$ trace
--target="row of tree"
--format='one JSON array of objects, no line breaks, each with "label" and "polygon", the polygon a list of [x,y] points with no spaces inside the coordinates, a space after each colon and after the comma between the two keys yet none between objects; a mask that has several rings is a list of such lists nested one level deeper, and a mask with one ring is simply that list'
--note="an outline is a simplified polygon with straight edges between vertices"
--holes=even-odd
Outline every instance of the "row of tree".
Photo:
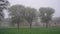
[{"label": "row of tree", "polygon": [[[37,15],[36,15],[38,11],[34,8],[28,7],[26,7],[22,5],[14,5],[10,7],[9,10],[10,14],[9,14],[11,17],[11,21],[12,25],[15,23],[17,23],[18,30],[19,28],[19,23],[23,22],[25,20],[30,24],[30,28],[31,30],[32,23],[35,18],[36,20]],[[48,27],[49,20],[50,22],[52,19],[53,14],[55,10],[53,8],[47,7],[41,7],[39,10],[40,14],[39,12],[39,16],[40,18],[42,23],[46,23],[46,27]]]},{"label": "row of tree", "polygon": [[15,6],[11,6],[9,9],[10,13],[10,16],[12,16],[11,20],[13,21],[10,23],[17,23],[17,26],[19,30],[19,23],[23,22],[25,20],[30,24],[30,28],[31,28],[33,20],[36,18],[36,12],[37,10],[35,8],[25,7],[22,5],[13,5]]},{"label": "row of tree", "polygon": [[[27,7],[26,7],[22,5],[14,5],[9,8],[8,9],[10,14],[8,15],[11,16],[11,23],[12,25],[16,23],[19,30],[19,23],[23,22],[24,20],[28,22],[30,24],[30,28],[31,30],[33,20],[36,19],[37,15],[37,11],[38,12],[35,8]],[[40,12],[38,16],[40,17],[41,21],[41,22],[46,23],[46,27],[48,27],[49,20],[50,22],[52,19],[53,14],[55,10],[53,8],[47,7],[42,7],[39,9],[39,13]],[[0,9],[0,17],[4,15],[1,15],[1,11],[4,10],[1,8],[7,8],[6,5],[7,7],[9,2],[7,0],[5,5],[5,3],[1,4]],[[1,1],[2,1],[3,0],[1,0]],[[2,6],[4,7],[1,7]],[[1,19],[0,18],[0,20],[1,20]]]}]

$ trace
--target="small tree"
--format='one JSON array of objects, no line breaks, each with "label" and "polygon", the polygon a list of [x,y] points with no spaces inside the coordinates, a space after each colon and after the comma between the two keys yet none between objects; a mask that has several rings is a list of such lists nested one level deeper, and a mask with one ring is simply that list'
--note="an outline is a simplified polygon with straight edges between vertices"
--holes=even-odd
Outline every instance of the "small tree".
[{"label": "small tree", "polygon": [[40,11],[40,16],[41,22],[45,22],[46,24],[46,29],[48,26],[49,21],[51,21],[54,11],[54,9],[49,7],[46,8],[42,7],[38,10]]}]

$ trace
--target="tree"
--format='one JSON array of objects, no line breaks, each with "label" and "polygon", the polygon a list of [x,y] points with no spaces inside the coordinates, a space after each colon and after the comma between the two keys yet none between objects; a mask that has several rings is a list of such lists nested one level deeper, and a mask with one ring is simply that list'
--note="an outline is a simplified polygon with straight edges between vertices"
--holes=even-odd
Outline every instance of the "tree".
[{"label": "tree", "polygon": [[22,21],[26,20],[30,25],[30,29],[31,29],[32,23],[34,19],[36,16],[36,9],[28,7],[25,7],[21,5],[15,5],[9,8],[10,14],[12,17],[12,23],[17,23],[18,28],[19,30],[19,23]]},{"label": "tree", "polygon": [[46,24],[46,29],[48,26],[49,21],[51,21],[53,15],[55,10],[52,8],[48,7],[44,8],[46,7],[42,7],[38,10],[40,11],[40,16],[41,22],[45,22]]},{"label": "tree", "polygon": [[9,2],[6,0],[7,1],[3,0],[0,0],[0,20],[1,22],[4,17],[3,9],[7,9],[8,7]]},{"label": "tree", "polygon": [[17,23],[17,27],[19,31],[19,22],[20,24],[23,20],[24,22],[23,16],[24,10],[25,12],[25,7],[22,5],[14,5],[9,8],[10,14],[12,20],[12,24]]},{"label": "tree", "polygon": [[33,20],[36,18],[36,11],[38,11],[34,8],[27,7],[25,13],[25,17],[24,15],[25,20],[28,20],[26,21],[30,24],[30,28],[31,30]]}]

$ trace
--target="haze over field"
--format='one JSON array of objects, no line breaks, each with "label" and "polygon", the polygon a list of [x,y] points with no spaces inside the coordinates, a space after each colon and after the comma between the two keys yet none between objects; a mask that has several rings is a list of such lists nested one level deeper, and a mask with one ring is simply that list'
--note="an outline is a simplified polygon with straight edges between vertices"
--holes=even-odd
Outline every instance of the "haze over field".
[{"label": "haze over field", "polygon": [[60,12],[60,6],[59,8],[60,4],[60,0],[7,0],[9,1],[11,5],[19,4],[31,7],[38,9],[41,7],[51,7],[55,9],[55,12],[54,17],[59,17],[60,15],[59,16]]},{"label": "haze over field", "polygon": [[59,5],[60,1],[60,0],[0,0],[0,34],[58,34],[59,33],[60,34],[60,14],[59,16],[60,13],[60,9],[59,11],[60,7],[60,3]]}]

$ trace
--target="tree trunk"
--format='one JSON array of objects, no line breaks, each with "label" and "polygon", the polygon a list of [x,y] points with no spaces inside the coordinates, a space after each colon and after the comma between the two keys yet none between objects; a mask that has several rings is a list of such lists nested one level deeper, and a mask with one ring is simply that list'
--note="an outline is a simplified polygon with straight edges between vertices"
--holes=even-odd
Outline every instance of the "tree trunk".
[{"label": "tree trunk", "polygon": [[32,27],[32,23],[30,23],[30,31]]},{"label": "tree trunk", "polygon": [[19,32],[19,23],[17,23],[17,28]]},{"label": "tree trunk", "polygon": [[32,22],[30,24],[30,34],[31,34]]},{"label": "tree trunk", "polygon": [[48,28],[48,23],[50,22],[46,22],[46,28]]}]

